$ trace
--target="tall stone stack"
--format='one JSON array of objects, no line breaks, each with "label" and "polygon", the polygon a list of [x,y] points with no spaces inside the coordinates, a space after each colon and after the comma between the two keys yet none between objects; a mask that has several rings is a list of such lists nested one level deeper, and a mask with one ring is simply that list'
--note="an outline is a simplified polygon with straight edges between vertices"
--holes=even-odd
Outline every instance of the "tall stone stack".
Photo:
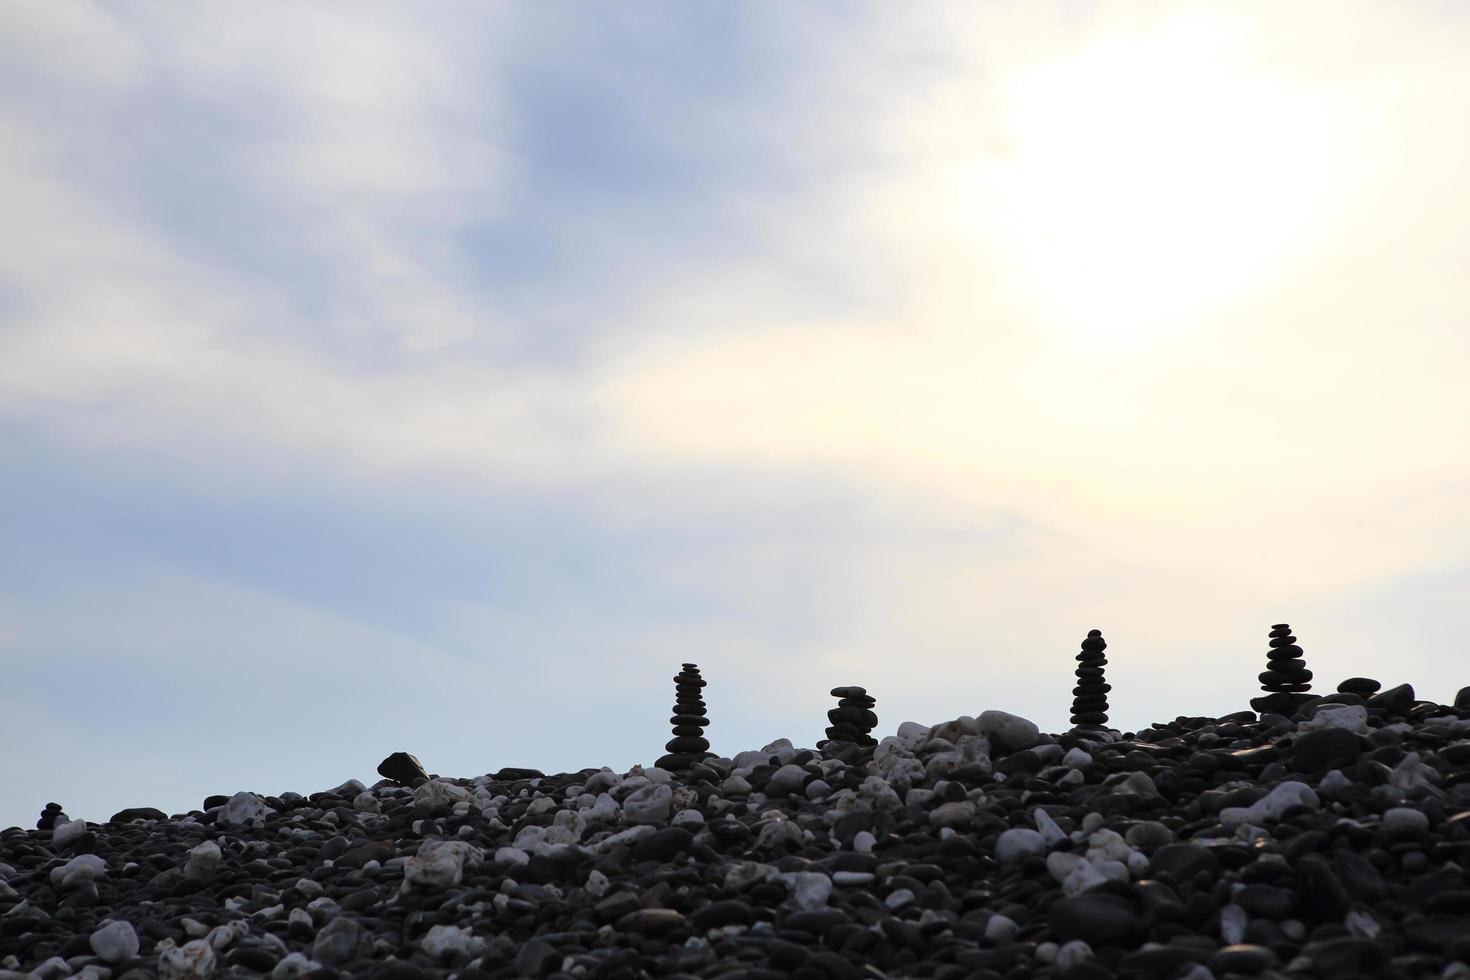
[{"label": "tall stone stack", "polygon": [[1312,699],[1307,692],[1311,689],[1312,671],[1306,668],[1303,652],[1289,625],[1275,624],[1270,631],[1267,669],[1258,675],[1265,695],[1251,700],[1253,710],[1291,716],[1301,704]]},{"label": "tall stone stack", "polygon": [[708,722],[706,705],[700,691],[707,683],[701,676],[697,665],[685,662],[680,673],[675,676],[676,698],[671,719],[673,737],[665,744],[667,754],[655,762],[656,767],[670,771],[682,771],[712,755],[709,743],[703,736]]},{"label": "tall stone stack", "polygon": [[1107,662],[1105,652],[1107,645],[1099,630],[1093,628],[1082,642],[1081,651],[1077,656],[1076,685],[1073,690],[1074,697],[1071,720],[1075,727],[1104,727],[1108,720],[1108,707],[1107,693],[1112,686],[1104,681],[1104,669]]},{"label": "tall stone stack", "polygon": [[831,695],[840,699],[837,707],[828,711],[830,726],[826,730],[827,741],[845,742],[863,746],[870,746],[878,744],[869,734],[877,726],[877,717],[873,709],[877,702],[860,686],[844,686],[831,689]]}]

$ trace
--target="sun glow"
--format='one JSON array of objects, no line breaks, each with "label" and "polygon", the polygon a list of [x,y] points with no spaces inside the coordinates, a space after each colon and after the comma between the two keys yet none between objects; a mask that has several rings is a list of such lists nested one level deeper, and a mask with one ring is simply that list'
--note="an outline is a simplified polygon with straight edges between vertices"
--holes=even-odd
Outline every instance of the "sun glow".
[{"label": "sun glow", "polygon": [[1248,37],[1224,21],[1178,20],[1146,33],[1105,33],[1075,52],[1010,74],[1002,97],[1009,139],[1003,150],[978,157],[958,178],[961,207],[972,234],[991,238],[1021,297],[1048,329],[1069,345],[1105,350],[1131,350],[1174,334],[1265,285],[1322,234],[1326,214],[1341,197],[1331,164],[1343,135],[1320,110],[1309,87],[1266,69],[1254,58]]}]

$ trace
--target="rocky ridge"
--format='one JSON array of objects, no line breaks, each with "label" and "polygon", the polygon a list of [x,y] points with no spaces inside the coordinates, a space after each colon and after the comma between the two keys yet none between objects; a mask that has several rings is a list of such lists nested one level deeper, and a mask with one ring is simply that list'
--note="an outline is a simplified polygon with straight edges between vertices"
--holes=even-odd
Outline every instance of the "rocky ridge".
[{"label": "rocky ridge", "polygon": [[414,757],[397,752],[384,764],[396,777],[368,786],[354,780],[318,794],[212,796],[188,815],[129,809],[100,824],[70,819],[53,803],[33,828],[0,832],[0,979],[82,977],[92,980],[196,980],[236,977],[405,980],[502,977],[997,978],[1470,977],[1470,690],[1451,707],[1417,700],[1407,685],[1385,691],[1305,699],[1293,715],[1243,712],[1220,718],[1181,718],[1132,734],[1093,726],[1048,736],[1024,718],[994,710],[932,726],[906,723],[873,746],[828,741],[820,752],[781,741],[731,757],[692,761],[680,771],[591,769],[556,775],[509,769],[467,780],[426,775]]}]

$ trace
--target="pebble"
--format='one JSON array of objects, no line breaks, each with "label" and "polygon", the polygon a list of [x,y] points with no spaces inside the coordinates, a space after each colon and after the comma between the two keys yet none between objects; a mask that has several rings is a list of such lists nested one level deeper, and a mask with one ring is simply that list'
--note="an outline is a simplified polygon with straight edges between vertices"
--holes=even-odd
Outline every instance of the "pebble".
[{"label": "pebble", "polygon": [[89,936],[89,943],[96,956],[108,963],[117,963],[129,960],[137,956],[140,948],[140,941],[132,924],[123,920],[107,920]]},{"label": "pebble", "polygon": [[377,768],[378,774],[401,785],[409,786],[419,779],[427,779],[428,775],[417,757],[406,752],[394,752],[385,758]]},{"label": "pebble", "polygon": [[1012,828],[1003,832],[995,843],[995,859],[1003,864],[1024,860],[1028,857],[1044,855],[1047,850],[1047,841],[1040,832],[1026,828]]},{"label": "pebble", "polygon": [[1362,706],[1350,690],[1290,715],[1181,718],[1128,734],[1091,726],[1047,736],[994,713],[903,727],[871,747],[845,741],[814,751],[780,740],[730,759],[709,755],[683,769],[551,773],[512,768],[469,779],[404,773],[368,788],[352,779],[318,793],[243,794],[239,823],[224,818],[241,794],[212,796],[195,814],[171,818],[143,808],[56,845],[70,825],[58,805],[41,814],[46,828],[0,832],[0,980],[184,980],[184,975],[325,980],[487,980],[491,977],[794,976],[816,980],[870,976],[1103,978],[1322,975],[1440,976],[1469,947],[1461,927],[1470,914],[1470,821],[1470,708]]},{"label": "pebble", "polygon": [[224,827],[232,827],[249,826],[257,828],[263,827],[266,818],[271,811],[261,798],[250,792],[240,792],[235,794],[225,803],[217,817],[217,823]]},{"label": "pebble", "polygon": [[217,963],[215,951],[206,940],[195,939],[178,946],[169,946],[160,953],[158,964],[158,975],[161,980],[205,980],[214,973]]},{"label": "pebble", "polygon": [[222,850],[215,841],[204,841],[189,850],[185,865],[185,872],[188,877],[201,879],[211,877],[222,861]]},{"label": "pebble", "polygon": [[991,743],[1006,751],[1018,751],[1030,748],[1039,742],[1040,734],[1038,726],[1027,719],[1004,711],[991,709],[983,712],[976,719],[977,726],[981,734],[986,735]]},{"label": "pebble", "polygon": [[668,820],[673,802],[673,791],[667,784],[654,784],[636,789],[625,798],[622,803],[623,816],[632,824],[654,824],[663,823]]},{"label": "pebble", "polygon": [[1382,820],[1384,830],[1394,836],[1418,836],[1427,832],[1430,825],[1429,817],[1421,810],[1409,807],[1394,807],[1385,811]]},{"label": "pebble", "polygon": [[86,834],[87,826],[84,820],[70,820],[58,819],[52,826],[52,847],[59,850],[66,848]]}]

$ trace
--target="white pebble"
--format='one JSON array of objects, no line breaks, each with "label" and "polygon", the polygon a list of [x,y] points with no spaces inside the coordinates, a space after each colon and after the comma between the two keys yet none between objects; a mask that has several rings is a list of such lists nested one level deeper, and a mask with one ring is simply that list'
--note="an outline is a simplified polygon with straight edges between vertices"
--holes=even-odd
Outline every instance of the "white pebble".
[{"label": "white pebble", "polygon": [[321,969],[322,965],[310,959],[301,952],[292,952],[280,960],[273,969],[271,974],[272,980],[291,980],[303,974]]},{"label": "white pebble", "polygon": [[1386,810],[1383,816],[1383,828],[1391,834],[1399,834],[1412,835],[1427,832],[1429,825],[1428,816],[1420,810],[1410,807],[1397,807]]},{"label": "white pebble", "polygon": [[190,878],[207,878],[211,876],[222,860],[222,852],[217,842],[206,840],[190,850],[185,865],[186,875]]},{"label": "white pebble", "polygon": [[1081,940],[1072,940],[1061,945],[1058,950],[1055,963],[1059,971],[1064,971],[1093,957],[1093,952],[1089,944]]},{"label": "white pebble", "polygon": [[1019,925],[1013,920],[1002,914],[995,914],[990,917],[985,928],[985,936],[987,940],[998,943],[1010,942],[1016,935]]},{"label": "white pebble", "polygon": [[59,821],[53,825],[52,834],[52,847],[58,849],[63,848],[86,833],[86,821],[78,819],[74,819],[63,822]]},{"label": "white pebble", "polygon": [[137,955],[140,946],[139,939],[134,928],[129,922],[121,920],[107,920],[90,935],[90,944],[95,954],[105,962],[116,963],[131,959]]},{"label": "white pebble", "polygon": [[995,859],[1003,864],[1015,862],[1033,856],[1045,854],[1047,850],[1047,842],[1042,833],[1026,828],[1012,828],[1003,832],[997,840],[995,847]]},{"label": "white pebble", "polygon": [[158,970],[160,980],[204,980],[213,974],[217,963],[215,951],[208,942],[202,939],[196,939],[179,946],[164,949],[159,957]]}]

